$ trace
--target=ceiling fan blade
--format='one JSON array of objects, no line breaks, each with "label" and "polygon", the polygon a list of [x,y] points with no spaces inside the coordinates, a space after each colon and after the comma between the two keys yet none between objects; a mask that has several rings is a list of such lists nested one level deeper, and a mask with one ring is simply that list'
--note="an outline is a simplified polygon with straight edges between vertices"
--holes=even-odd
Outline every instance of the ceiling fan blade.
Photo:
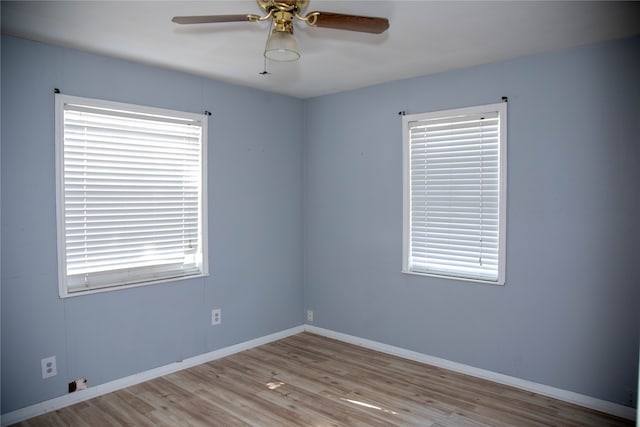
[{"label": "ceiling fan blade", "polygon": [[[306,15],[310,18],[308,23],[313,26],[324,28],[339,29],[343,30],[379,34],[385,32],[389,27],[389,21],[385,18],[360,16],[327,12],[312,12]],[[316,14],[315,18],[312,17]]]},{"label": "ceiling fan blade", "polygon": [[180,24],[193,24],[214,23],[235,22],[250,21],[250,15],[243,15],[239,14],[237,15],[220,15],[198,16],[177,16],[172,18],[172,22]]}]

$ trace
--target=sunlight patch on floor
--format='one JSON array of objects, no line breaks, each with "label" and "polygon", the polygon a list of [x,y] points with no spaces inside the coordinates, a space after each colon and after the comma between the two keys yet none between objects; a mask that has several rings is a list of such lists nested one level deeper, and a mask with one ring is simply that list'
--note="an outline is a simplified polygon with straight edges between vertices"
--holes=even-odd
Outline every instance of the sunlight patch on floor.
[{"label": "sunlight patch on floor", "polygon": [[341,398],[341,400],[349,402],[353,404],[372,409],[378,410],[382,412],[391,414],[395,415],[399,414],[397,412],[387,409],[382,408],[378,406],[355,400],[345,398]]},{"label": "sunlight patch on floor", "polygon": [[270,382],[266,384],[267,388],[271,389],[269,390],[274,390],[286,384],[283,382]]}]

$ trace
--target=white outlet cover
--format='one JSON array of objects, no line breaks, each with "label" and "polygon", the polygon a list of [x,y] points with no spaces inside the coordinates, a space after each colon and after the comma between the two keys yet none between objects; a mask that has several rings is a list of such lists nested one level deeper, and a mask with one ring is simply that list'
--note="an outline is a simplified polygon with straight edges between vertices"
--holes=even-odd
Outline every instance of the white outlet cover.
[{"label": "white outlet cover", "polygon": [[56,356],[52,356],[47,358],[42,359],[41,362],[42,378],[45,379],[57,375]]},{"label": "white outlet cover", "polygon": [[313,317],[314,315],[313,310],[307,310],[307,321],[312,322],[313,322]]},{"label": "white outlet cover", "polygon": [[221,309],[213,309],[212,312],[212,320],[211,318],[212,325],[217,325],[221,324]]}]

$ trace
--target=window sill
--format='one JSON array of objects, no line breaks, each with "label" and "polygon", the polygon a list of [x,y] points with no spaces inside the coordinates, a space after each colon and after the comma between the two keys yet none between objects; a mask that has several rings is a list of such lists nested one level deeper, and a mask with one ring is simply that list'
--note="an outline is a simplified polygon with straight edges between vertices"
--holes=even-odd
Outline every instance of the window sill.
[{"label": "window sill", "polygon": [[106,286],[84,290],[69,292],[61,288],[59,290],[59,295],[61,299],[82,296],[106,292],[115,291],[159,284],[201,278],[209,276],[210,275],[206,273],[169,278],[131,284],[112,286]]},{"label": "window sill", "polygon": [[480,283],[492,285],[504,286],[505,282],[504,280],[500,280],[494,281],[471,278],[456,276],[451,276],[439,274],[432,273],[418,272],[410,270],[402,269],[401,273],[409,275],[439,278],[453,280],[468,282]]}]

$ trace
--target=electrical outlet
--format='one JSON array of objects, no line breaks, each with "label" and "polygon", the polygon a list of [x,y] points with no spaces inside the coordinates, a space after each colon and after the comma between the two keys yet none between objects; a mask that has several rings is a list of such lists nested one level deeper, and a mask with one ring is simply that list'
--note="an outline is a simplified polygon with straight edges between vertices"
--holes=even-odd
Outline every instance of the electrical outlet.
[{"label": "electrical outlet", "polygon": [[41,360],[41,364],[42,378],[45,379],[57,375],[56,356],[50,356],[52,357],[45,358]]},{"label": "electrical outlet", "polygon": [[636,394],[635,390],[628,389],[627,392],[627,396],[626,406],[633,407],[637,406],[636,405]]},{"label": "electrical outlet", "polygon": [[314,315],[313,310],[307,310],[307,321],[309,322],[313,322]]},{"label": "electrical outlet", "polygon": [[221,309],[213,309],[212,312],[211,324],[214,325],[220,325],[221,323]]}]

